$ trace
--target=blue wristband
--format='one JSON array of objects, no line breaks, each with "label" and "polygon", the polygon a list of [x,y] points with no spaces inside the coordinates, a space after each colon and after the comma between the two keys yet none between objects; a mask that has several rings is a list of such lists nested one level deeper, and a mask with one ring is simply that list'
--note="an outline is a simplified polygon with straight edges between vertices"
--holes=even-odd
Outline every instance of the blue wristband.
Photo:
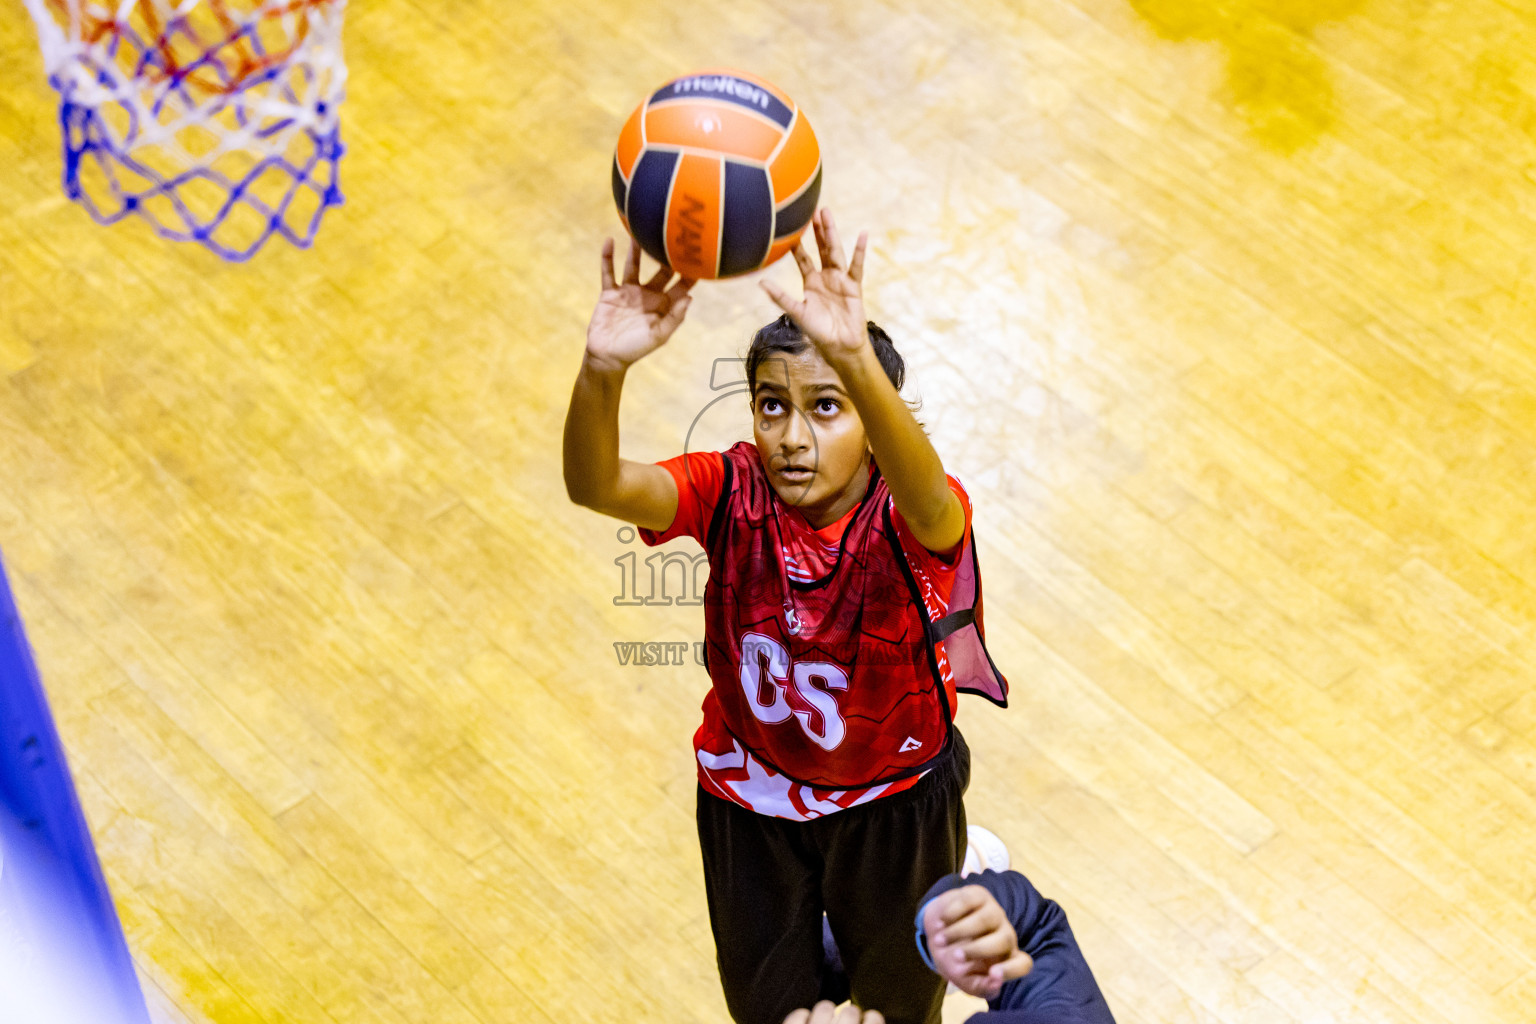
[{"label": "blue wristband", "polygon": [[924,930],[923,921],[927,907],[940,897],[935,896],[920,907],[915,918],[916,940],[917,947],[924,964],[935,973],[939,973],[933,961],[927,946],[927,938]]}]

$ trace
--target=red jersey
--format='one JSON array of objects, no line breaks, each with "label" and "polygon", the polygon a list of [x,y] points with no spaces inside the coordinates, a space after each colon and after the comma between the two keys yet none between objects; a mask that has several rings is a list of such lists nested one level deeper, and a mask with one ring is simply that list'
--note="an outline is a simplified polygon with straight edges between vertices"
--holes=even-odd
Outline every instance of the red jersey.
[{"label": "red jersey", "polygon": [[925,550],[908,531],[877,468],[872,467],[865,499],[839,521],[817,530],[773,492],[754,446],[744,442],[723,453],[694,453],[663,462],[677,482],[680,503],[673,524],[664,532],[639,531],[651,546],[686,534],[701,541],[711,561],[705,596],[706,657],[712,680],[695,743],[700,783],[708,792],[764,814],[804,821],[910,788],[948,748],[957,687],[950,655],[958,652],[967,688],[1005,705],[1006,684],[981,645],[980,608],[968,496],[953,476],[948,479],[964,510],[963,540],[946,557]]}]

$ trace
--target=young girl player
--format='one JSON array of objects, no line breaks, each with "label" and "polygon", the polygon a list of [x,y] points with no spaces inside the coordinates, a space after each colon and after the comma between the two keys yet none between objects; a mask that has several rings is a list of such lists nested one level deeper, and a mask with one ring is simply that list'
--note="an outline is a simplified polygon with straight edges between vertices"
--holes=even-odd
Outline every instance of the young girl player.
[{"label": "young girl player", "polygon": [[963,793],[969,778],[969,751],[952,723],[957,689],[979,692],[1004,705],[1007,685],[984,651],[969,501],[898,394],[905,369],[887,334],[865,319],[860,291],[866,239],[862,234],[847,265],[830,213],[813,216],[821,268],[797,245],[805,295],[799,302],[768,281],[763,287],[786,314],[756,333],[746,361],[755,442],[650,465],[619,458],[617,416],[625,370],[666,342],[686,315],[693,283],[663,268],[641,285],[638,246],[631,246],[622,281],[614,282],[611,240],[602,247],[602,286],[566,422],[563,465],[569,494],[577,503],[637,525],[649,545],[688,535],[706,547],[711,569],[705,596],[706,659],[712,683],[695,740],[699,785],[697,819],[712,928],[728,1008],[739,1024],[779,1024],[789,1012],[825,997],[843,998],[823,958],[823,913],[836,940],[856,1003],[882,1012],[889,1024],[937,1024],[944,992],[942,980],[925,968],[911,939],[910,908],[937,880],[959,869],[967,841]]}]

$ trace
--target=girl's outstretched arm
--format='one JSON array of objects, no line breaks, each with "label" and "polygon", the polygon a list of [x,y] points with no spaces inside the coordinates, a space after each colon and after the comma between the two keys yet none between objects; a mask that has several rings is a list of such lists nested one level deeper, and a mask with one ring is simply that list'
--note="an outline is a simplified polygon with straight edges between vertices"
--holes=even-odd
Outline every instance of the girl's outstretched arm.
[{"label": "girl's outstretched arm", "polygon": [[964,529],[964,509],[950,488],[938,453],[881,367],[869,341],[862,299],[862,277],[867,235],[861,232],[850,263],[845,269],[841,244],[830,212],[822,208],[813,215],[812,224],[820,252],[821,268],[817,269],[801,244],[792,251],[804,281],[804,299],[796,301],[770,280],[762,285],[774,302],[792,318],[839,377],[863,423],[872,450],[897,507],[916,540],[931,551],[948,551],[962,540]]},{"label": "girl's outstretched arm", "polygon": [[673,271],[664,265],[643,285],[639,279],[639,245],[632,242],[622,281],[616,284],[612,265],[613,243],[609,238],[603,244],[601,264],[602,291],[588,329],[586,351],[574,387],[564,430],[563,453],[564,477],[569,497],[576,503],[649,529],[666,530],[675,515],[678,498],[675,483],[669,471],[657,466],[619,458],[618,413],[623,380],[629,366],[664,344],[685,318],[694,281],[683,277],[673,284]]}]

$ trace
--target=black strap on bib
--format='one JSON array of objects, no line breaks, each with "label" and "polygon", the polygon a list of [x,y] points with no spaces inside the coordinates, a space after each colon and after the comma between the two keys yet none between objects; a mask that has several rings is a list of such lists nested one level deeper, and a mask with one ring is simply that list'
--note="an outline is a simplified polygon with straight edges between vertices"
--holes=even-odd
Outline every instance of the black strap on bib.
[{"label": "black strap on bib", "polygon": [[930,628],[935,642],[942,641],[953,633],[975,621],[975,615],[974,608],[965,608],[948,615],[932,623]]}]

